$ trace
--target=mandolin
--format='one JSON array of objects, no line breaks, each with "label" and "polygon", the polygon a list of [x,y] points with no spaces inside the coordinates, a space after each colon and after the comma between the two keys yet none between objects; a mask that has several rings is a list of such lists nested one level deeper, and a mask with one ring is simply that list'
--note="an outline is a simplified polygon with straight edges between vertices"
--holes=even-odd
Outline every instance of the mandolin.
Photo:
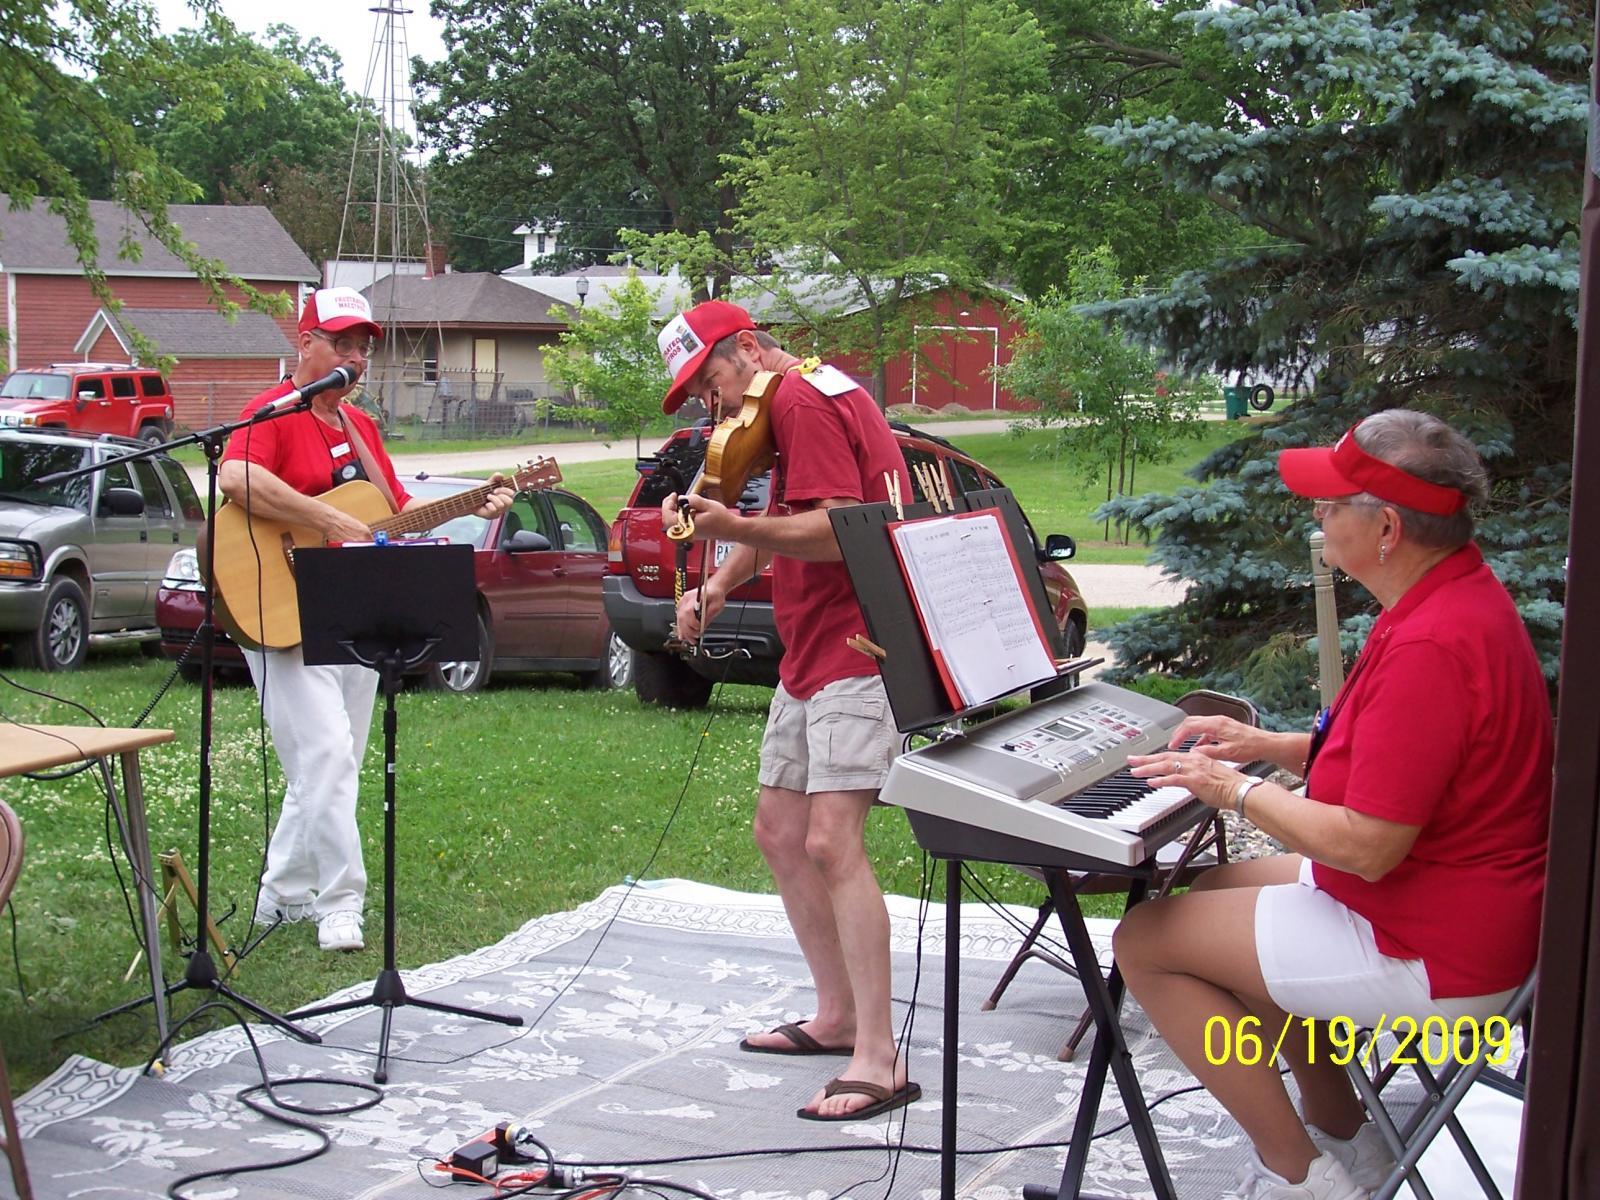
[{"label": "mandolin", "polygon": [[[219,619],[234,639],[250,647],[285,649],[299,644],[301,635],[293,567],[293,552],[300,547],[319,547],[325,544],[320,530],[250,514],[230,501],[216,510],[213,579]],[[517,492],[544,489],[561,482],[561,471],[553,458],[540,457],[515,470],[508,481],[484,484],[395,514],[379,488],[364,480],[350,481],[315,497],[390,537],[424,533],[449,520],[475,512],[495,488],[508,487]]]},{"label": "mandolin", "polygon": [[[709,438],[702,468],[685,495],[706,495],[730,506],[736,502],[751,477],[773,466],[775,451],[771,422],[771,403],[783,379],[782,373],[763,371],[755,375],[746,389],[739,412],[720,421]],[[665,531],[673,541],[686,542],[694,537],[693,513],[680,499],[677,522]]]}]

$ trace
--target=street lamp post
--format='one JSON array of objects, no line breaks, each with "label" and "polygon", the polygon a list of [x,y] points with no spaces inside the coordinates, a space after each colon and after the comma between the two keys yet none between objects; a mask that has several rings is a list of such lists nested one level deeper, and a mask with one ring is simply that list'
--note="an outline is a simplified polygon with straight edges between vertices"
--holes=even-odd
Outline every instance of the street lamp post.
[{"label": "street lamp post", "polygon": [[586,298],[590,288],[590,280],[585,276],[579,276],[575,283],[575,289],[578,302],[580,307],[584,306]]}]

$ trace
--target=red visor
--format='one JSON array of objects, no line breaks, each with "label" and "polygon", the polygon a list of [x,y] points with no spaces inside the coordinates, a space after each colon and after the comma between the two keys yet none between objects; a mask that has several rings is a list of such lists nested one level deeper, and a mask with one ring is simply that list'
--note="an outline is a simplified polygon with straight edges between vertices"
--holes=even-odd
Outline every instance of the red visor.
[{"label": "red visor", "polygon": [[1359,422],[1342,436],[1333,448],[1290,449],[1280,452],[1277,466],[1284,483],[1293,493],[1310,498],[1340,497],[1362,493],[1419,512],[1442,516],[1454,514],[1466,506],[1468,498],[1462,491],[1419,478],[1362,450],[1353,436]]}]

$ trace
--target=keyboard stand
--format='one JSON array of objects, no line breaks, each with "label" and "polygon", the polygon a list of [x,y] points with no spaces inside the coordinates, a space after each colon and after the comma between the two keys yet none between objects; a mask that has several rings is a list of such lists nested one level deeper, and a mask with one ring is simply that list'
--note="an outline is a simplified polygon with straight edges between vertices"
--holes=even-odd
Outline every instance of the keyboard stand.
[{"label": "keyboard stand", "polygon": [[988,861],[1041,868],[1096,1029],[1069,1148],[1059,1186],[1026,1185],[1024,1200],[1110,1200],[1081,1190],[1090,1147],[1108,1072],[1114,1078],[1157,1200],[1176,1200],[1176,1194],[1119,1020],[1119,1008],[1125,985],[1115,964],[1108,978],[1102,970],[1068,874],[1074,871],[1126,873],[1129,878],[1128,909],[1145,899],[1156,866],[1153,862],[1125,868],[910,810],[906,812],[919,843],[932,856],[946,861],[945,1004],[942,1057],[941,1200],[956,1200],[956,1167],[959,1049],[961,864],[967,860]]}]

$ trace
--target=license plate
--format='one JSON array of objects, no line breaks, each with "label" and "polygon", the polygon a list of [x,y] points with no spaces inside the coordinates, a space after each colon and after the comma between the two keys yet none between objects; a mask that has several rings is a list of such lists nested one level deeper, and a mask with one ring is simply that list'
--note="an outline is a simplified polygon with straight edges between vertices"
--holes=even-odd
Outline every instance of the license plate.
[{"label": "license plate", "polygon": [[713,559],[713,567],[720,567],[733,551],[738,543],[718,541],[714,544]]}]

